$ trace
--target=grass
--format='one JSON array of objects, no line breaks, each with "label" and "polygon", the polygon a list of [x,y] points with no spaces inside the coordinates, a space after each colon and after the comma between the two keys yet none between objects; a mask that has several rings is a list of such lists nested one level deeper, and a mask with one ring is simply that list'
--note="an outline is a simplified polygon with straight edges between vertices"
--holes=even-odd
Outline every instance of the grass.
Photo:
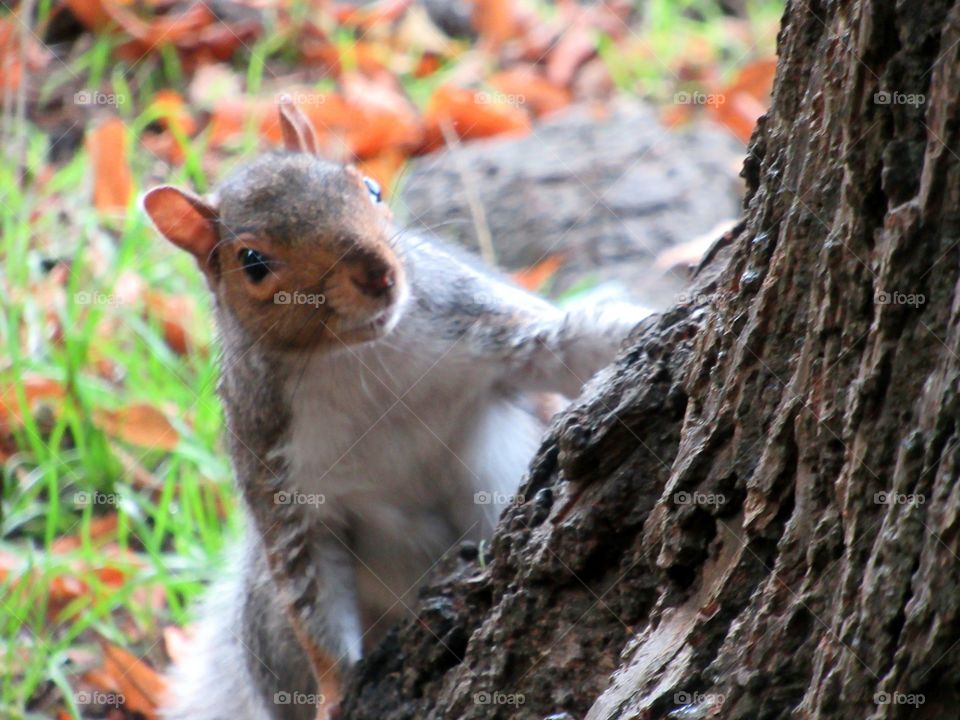
[{"label": "grass", "polygon": [[[100,637],[162,664],[158,643],[163,625],[187,625],[193,602],[215,572],[225,543],[238,528],[228,460],[222,441],[223,415],[215,393],[217,356],[205,284],[189,258],[163,244],[134,205],[120,218],[100,216],[90,205],[89,157],[82,146],[68,162],[51,169],[46,157],[55,138],[30,125],[26,130],[26,173],[13,162],[0,163],[0,396],[23,420],[9,423],[12,442],[3,469],[0,497],[0,718],[48,717],[57,695],[71,717],[81,717],[75,699],[77,674],[96,653]],[[694,43],[705,46],[722,74],[733,72],[751,51],[724,33],[724,20],[707,1],[649,0],[647,26],[635,57],[618,55],[605,39],[598,39],[600,51],[618,85],[626,91],[662,98],[674,93],[678,77],[667,69]],[[113,61],[117,39],[98,35],[65,67],[54,68],[41,90],[41,98],[52,96],[70,76],[81,78],[85,87],[107,87],[128,99],[115,110],[125,120],[130,144],[156,119],[147,109],[157,89],[184,86],[184,70],[174,52],[161,52],[138,64]],[[198,309],[197,346],[204,350],[180,354],[170,348],[162,321],[140,301],[124,302],[118,293],[118,280],[139,277],[151,290],[192,299]],[[129,444],[105,434],[96,413],[137,403],[161,409],[176,429],[176,446],[162,451]],[[214,182],[205,172],[205,137],[189,142],[185,164],[158,177],[156,159],[144,153],[131,154],[132,169],[140,190],[158,180],[205,189]],[[269,63],[287,53],[281,35],[269,33],[234,63],[249,92],[262,88]],[[768,0],[751,4],[751,25],[770,51],[770,27],[780,15],[781,4]],[[411,97],[420,105],[451,68],[429,79],[402,76]],[[38,377],[62,390],[62,398],[30,401]],[[238,157],[250,153],[260,143],[251,130],[238,148]],[[116,517],[115,531],[103,535],[103,519]],[[67,273],[65,287],[52,281],[54,273]],[[60,258],[67,263],[51,271],[50,264]]]}]

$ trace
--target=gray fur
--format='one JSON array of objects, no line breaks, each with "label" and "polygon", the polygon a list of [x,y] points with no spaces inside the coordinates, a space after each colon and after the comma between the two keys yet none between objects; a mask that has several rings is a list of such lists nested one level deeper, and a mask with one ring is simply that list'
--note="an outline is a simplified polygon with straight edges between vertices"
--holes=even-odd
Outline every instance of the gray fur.
[{"label": "gray fur", "polygon": [[[198,646],[173,674],[171,703],[165,717],[187,720],[259,720],[314,717],[313,705],[282,703],[316,693],[308,661],[290,625],[290,608],[311,637],[345,669],[382,633],[387,624],[410,612],[419,583],[438,558],[465,538],[488,537],[504,502],[510,502],[544,427],[531,410],[534,393],[576,394],[591,375],[612,360],[622,339],[645,313],[638,308],[601,309],[567,313],[460,258],[437,241],[398,234],[394,241],[410,285],[393,330],[378,341],[320,352],[282,352],[263,349],[245,335],[229,308],[216,308],[224,349],[221,393],[226,408],[231,454],[249,518],[247,535],[225,581],[213,588],[203,611]],[[242,177],[224,184],[232,226],[261,222],[263,204],[287,204],[287,219],[298,212],[265,181],[254,187]],[[277,493],[324,499],[316,502],[276,502]],[[476,502],[477,493],[492,494],[493,503]]]}]

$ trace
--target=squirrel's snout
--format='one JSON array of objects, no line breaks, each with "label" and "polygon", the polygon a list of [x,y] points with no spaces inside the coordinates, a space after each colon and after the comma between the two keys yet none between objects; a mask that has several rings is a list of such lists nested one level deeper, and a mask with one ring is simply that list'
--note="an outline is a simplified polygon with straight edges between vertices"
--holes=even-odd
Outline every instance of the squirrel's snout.
[{"label": "squirrel's snout", "polygon": [[393,269],[385,266],[374,266],[368,268],[359,275],[355,275],[351,278],[354,285],[364,294],[375,299],[380,299],[389,294],[396,284],[396,274]]}]

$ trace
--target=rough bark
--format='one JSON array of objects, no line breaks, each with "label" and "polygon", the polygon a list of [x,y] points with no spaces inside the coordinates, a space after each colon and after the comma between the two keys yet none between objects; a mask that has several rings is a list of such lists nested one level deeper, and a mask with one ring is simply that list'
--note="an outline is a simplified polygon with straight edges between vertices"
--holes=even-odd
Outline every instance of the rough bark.
[{"label": "rough bark", "polygon": [[960,97],[960,2],[790,2],[779,41],[780,60],[772,109],[756,130],[746,163],[746,220],[685,303],[643,324],[620,359],[553,425],[522,489],[527,501],[505,512],[484,567],[464,552],[425,590],[415,620],[395,629],[350,679],[346,718],[939,718],[955,716],[960,694],[960,428]]}]

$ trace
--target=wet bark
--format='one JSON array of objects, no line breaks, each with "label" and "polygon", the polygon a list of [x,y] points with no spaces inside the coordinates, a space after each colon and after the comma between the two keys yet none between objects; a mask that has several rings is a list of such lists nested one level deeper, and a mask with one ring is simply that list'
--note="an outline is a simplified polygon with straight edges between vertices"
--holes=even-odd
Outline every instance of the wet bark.
[{"label": "wet bark", "polygon": [[960,248],[960,2],[790,2],[779,40],[780,60],[772,109],[756,129],[745,165],[746,218],[682,304],[638,327],[622,357],[552,426],[523,489],[526,501],[507,510],[482,564],[468,550],[447,561],[414,610],[419,617],[395,629],[349,680],[346,718],[938,718],[955,716],[960,694]]}]

